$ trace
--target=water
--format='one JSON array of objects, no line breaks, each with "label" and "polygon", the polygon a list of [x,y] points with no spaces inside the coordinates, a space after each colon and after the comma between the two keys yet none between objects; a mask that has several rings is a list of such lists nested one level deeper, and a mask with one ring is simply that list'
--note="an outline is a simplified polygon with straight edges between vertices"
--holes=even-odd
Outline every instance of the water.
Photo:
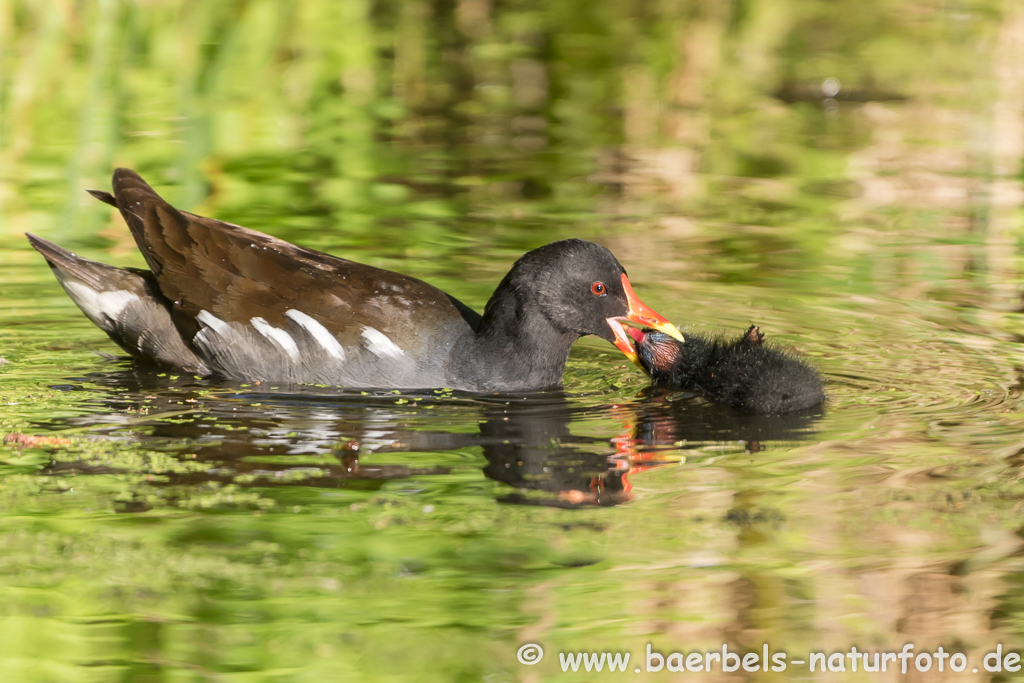
[{"label": "water", "polygon": [[[627,651],[641,668],[648,643],[659,652],[770,649],[806,661],[810,652],[959,650],[971,659],[962,674],[913,673],[917,680],[992,679],[980,662],[998,644],[1019,652],[1024,645],[1021,452],[1021,158],[1024,153],[1024,14],[1013,2],[817,2],[516,4],[178,2],[0,5],[0,432],[61,439],[0,448],[0,672],[18,681],[278,680],[457,681],[615,680],[633,673],[562,673],[558,652]],[[655,392],[610,344],[589,338],[576,344],[561,392],[506,396],[413,394],[230,384],[134,367],[76,309],[20,234],[31,230],[103,262],[143,265],[120,218],[80,190],[107,187],[114,165],[132,165],[180,207],[253,227],[302,244],[426,279],[479,309],[518,254],[570,235],[603,242],[622,260],[640,297],[684,328],[742,331],[752,322],[820,368],[831,398],[822,414],[782,419],[738,418],[686,394]],[[529,668],[515,654],[527,642],[543,645],[545,658]],[[750,673],[751,678],[824,677],[795,662],[784,674]]]}]

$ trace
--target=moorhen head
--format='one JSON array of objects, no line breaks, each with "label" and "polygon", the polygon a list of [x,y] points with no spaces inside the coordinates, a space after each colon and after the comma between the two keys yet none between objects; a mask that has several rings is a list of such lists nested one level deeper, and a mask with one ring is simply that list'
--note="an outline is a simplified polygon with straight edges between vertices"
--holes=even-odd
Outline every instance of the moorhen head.
[{"label": "moorhen head", "polygon": [[517,261],[490,298],[482,316],[448,294],[416,278],[364,265],[298,246],[254,230],[177,210],[165,201],[134,171],[119,168],[113,175],[113,194],[90,190],[91,195],[120,209],[150,270],[119,268],[79,257],[41,238],[29,234],[30,243],[45,257],[62,286],[79,308],[129,354],[200,375],[211,375],[233,380],[323,384],[354,387],[423,389],[441,387],[471,391],[529,391],[559,386],[572,342],[591,333],[633,351],[623,321],[644,325],[682,341],[677,328],[638,300],[620,263],[604,246],[576,239],[556,242],[527,253]]},{"label": "moorhen head", "polygon": [[806,410],[821,405],[826,399],[823,381],[815,369],[786,350],[764,343],[764,336],[756,326],[752,326],[738,339],[726,339],[687,332],[684,343],[653,329],[641,330],[629,327],[628,333],[636,344],[635,351],[626,354],[650,375],[653,385],[695,392],[709,400],[748,414],[777,415]]}]

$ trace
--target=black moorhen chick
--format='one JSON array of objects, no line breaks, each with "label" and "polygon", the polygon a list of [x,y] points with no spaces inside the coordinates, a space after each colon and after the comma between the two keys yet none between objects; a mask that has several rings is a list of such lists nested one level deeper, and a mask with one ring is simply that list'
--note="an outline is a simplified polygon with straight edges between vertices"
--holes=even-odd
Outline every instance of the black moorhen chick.
[{"label": "black moorhen chick", "polygon": [[820,405],[826,400],[823,381],[815,369],[788,352],[764,343],[764,336],[756,326],[751,326],[742,337],[731,340],[704,336],[688,332],[684,343],[656,330],[629,328],[629,333],[637,345],[633,354],[623,351],[649,374],[654,385],[696,392],[707,399],[749,414],[777,415],[804,410]]},{"label": "black moorhen chick", "polygon": [[449,295],[421,280],[313,251],[243,227],[179,211],[167,203],[134,171],[119,168],[113,174],[113,194],[91,190],[93,196],[120,209],[150,270],[123,269],[79,257],[39,237],[28,235],[30,242],[48,261],[58,280],[80,309],[128,353],[197,374],[234,379],[384,388],[450,388],[471,391],[526,391],[558,387],[573,340],[594,333],[621,348],[630,344],[622,320],[652,327],[680,340],[678,329],[638,300],[621,265],[606,248],[581,240],[564,240],[533,250],[519,259],[498,286],[481,315]]}]

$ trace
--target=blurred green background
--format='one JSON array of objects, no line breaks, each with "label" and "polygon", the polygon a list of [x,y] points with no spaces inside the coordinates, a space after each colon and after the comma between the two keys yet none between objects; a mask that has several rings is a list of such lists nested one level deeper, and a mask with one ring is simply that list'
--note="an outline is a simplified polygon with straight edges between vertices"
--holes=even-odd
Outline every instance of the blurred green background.
[{"label": "blurred green background", "polygon": [[[17,681],[614,681],[635,674],[562,673],[556,652],[721,649],[821,651],[944,647],[969,653],[973,665],[997,644],[1024,645],[1022,526],[1022,161],[1024,154],[1024,6],[1013,0],[481,0],[378,2],[354,0],[0,0],[0,432],[58,436],[68,443],[0,449],[0,676]],[[645,379],[604,341],[580,341],[566,371],[566,392],[523,407],[471,397],[305,396],[137,370],[78,312],[22,236],[28,230],[110,264],[144,265],[119,215],[82,191],[107,188],[115,166],[134,167],[172,203],[322,250],[422,277],[479,309],[513,260],[526,250],[565,236],[594,239],[616,252],[644,301],[684,327],[744,329],[750,322],[800,351],[827,375],[831,402],[823,419],[794,426],[734,423],[686,396],[642,396]],[[526,668],[514,656],[527,641],[544,644],[545,661]],[[820,678],[795,669],[751,679]],[[957,679],[1004,680],[968,671]],[[625,471],[630,485],[608,493]],[[364,444],[354,466],[350,442]]]},{"label": "blurred green background", "polygon": [[[704,217],[719,225],[711,247],[739,262],[782,253],[767,266],[821,272],[837,225],[852,211],[839,200],[862,197],[858,174],[896,175],[905,168],[851,168],[848,155],[871,144],[880,117],[903,111],[911,121],[886,121],[893,134],[912,124],[935,159],[918,160],[954,193],[972,190],[944,177],[951,172],[994,173],[993,132],[936,115],[935,107],[980,114],[1000,96],[995,60],[1004,23],[1000,2],[824,2],[793,0],[727,2],[507,3],[476,2],[123,2],[5,2],[1,6],[0,193],[6,234],[31,230],[86,246],[132,251],[127,235],[82,189],[107,187],[113,166],[136,167],[175,204],[310,244],[368,251],[370,258],[416,258],[415,267],[461,273],[467,249],[501,249],[510,256],[563,235],[600,231],[688,231]],[[641,255],[686,261],[686,247],[665,253],[659,244]],[[733,225],[764,225],[772,234],[737,234]],[[764,274],[734,272],[722,276],[761,280]]]}]

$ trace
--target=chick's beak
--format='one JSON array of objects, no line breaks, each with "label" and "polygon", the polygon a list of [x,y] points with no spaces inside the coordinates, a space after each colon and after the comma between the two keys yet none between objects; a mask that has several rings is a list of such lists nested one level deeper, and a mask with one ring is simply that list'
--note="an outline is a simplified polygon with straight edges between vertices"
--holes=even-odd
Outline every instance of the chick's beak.
[{"label": "chick's beak", "polygon": [[662,332],[681,342],[685,339],[675,326],[662,316],[645,305],[635,293],[625,273],[623,273],[621,279],[629,308],[627,316],[612,317],[606,319],[615,337],[614,345],[635,364],[642,368],[637,354],[622,321],[627,321]]}]

